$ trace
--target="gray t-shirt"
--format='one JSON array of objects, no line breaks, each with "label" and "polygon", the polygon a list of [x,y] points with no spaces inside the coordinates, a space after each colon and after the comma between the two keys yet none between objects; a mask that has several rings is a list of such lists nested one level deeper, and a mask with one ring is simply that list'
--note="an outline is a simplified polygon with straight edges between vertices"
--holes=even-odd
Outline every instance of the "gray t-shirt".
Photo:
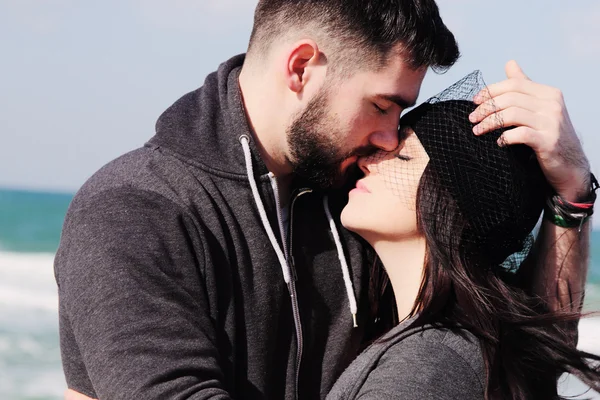
[{"label": "gray t-shirt", "polygon": [[485,374],[483,360],[479,342],[473,335],[466,331],[453,332],[447,329],[425,326],[425,331],[421,327],[402,332],[413,320],[409,320],[396,327],[361,353],[340,377],[327,397],[327,400],[356,399],[402,399],[406,400],[417,399],[447,400],[451,399],[470,400],[484,400]]}]

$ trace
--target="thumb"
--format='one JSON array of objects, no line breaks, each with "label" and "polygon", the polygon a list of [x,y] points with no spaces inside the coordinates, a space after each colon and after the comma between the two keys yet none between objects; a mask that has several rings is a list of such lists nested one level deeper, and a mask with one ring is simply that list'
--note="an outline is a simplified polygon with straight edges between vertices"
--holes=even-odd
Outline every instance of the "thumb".
[{"label": "thumb", "polygon": [[506,64],[505,69],[506,75],[509,79],[513,78],[520,79],[531,80],[523,71],[521,68],[515,60],[511,60]]}]

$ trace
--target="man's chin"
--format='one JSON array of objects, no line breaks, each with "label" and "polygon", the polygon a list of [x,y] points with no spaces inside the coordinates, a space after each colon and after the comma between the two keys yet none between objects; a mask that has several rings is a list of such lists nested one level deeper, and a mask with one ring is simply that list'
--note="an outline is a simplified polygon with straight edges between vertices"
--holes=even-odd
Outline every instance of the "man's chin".
[{"label": "man's chin", "polygon": [[316,171],[314,167],[309,171],[305,169],[301,168],[296,168],[294,171],[295,174],[304,180],[313,187],[324,190],[340,187],[343,183],[344,179],[340,175],[338,171],[334,171],[322,169]]},{"label": "man's chin", "polygon": [[343,170],[341,170],[335,183],[335,185],[331,187],[337,189],[342,189],[348,191],[355,187],[357,181],[363,177],[364,175],[356,163],[350,165]]},{"label": "man's chin", "polygon": [[342,169],[342,166],[340,166],[334,171],[330,172],[329,177],[327,180],[320,182],[322,183],[318,186],[322,189],[348,189],[349,191],[348,185],[354,186],[355,182],[360,178],[360,170],[356,164],[352,164]]},{"label": "man's chin", "polygon": [[294,168],[294,172],[299,176],[307,180],[310,184],[323,190],[332,189],[340,189],[344,188],[348,182],[355,182],[360,176],[360,170],[355,162],[353,163],[344,162],[336,164],[333,168],[325,166],[321,168],[317,168],[313,165],[309,168],[302,168],[301,166]]},{"label": "man's chin", "polygon": [[332,176],[330,175],[325,177],[323,176],[313,176],[307,178],[310,183],[320,189],[324,190],[333,189],[341,187],[340,182],[344,182],[342,178],[338,176]]}]

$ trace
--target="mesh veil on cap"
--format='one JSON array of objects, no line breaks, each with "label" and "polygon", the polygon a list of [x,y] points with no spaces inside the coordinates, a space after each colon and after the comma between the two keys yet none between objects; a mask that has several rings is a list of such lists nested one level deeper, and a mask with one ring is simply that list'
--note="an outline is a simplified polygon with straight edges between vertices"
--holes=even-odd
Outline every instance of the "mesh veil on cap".
[{"label": "mesh veil on cap", "polygon": [[[475,71],[438,95],[431,98],[401,118],[401,126],[411,126],[430,159],[422,176],[435,177],[434,181],[452,197],[467,226],[462,233],[461,242],[468,245],[470,250],[500,264],[508,257],[527,250],[531,242],[531,233],[538,220],[543,208],[546,191],[546,182],[540,170],[534,153],[529,147],[522,145],[500,147],[496,142],[505,128],[479,136],[474,135],[469,116],[477,107],[471,99],[485,87],[480,71]],[[433,208],[422,213],[422,218],[438,219],[440,210]],[[424,191],[421,195],[423,201],[427,195]],[[493,102],[487,102],[486,106],[493,107]],[[455,231],[448,235],[456,235]],[[512,267],[516,266],[513,260]]]}]

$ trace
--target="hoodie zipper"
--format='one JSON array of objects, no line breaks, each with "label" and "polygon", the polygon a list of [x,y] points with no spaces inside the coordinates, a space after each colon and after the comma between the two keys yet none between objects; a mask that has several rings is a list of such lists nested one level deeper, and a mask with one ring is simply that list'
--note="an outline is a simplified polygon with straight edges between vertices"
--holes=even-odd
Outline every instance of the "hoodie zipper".
[{"label": "hoodie zipper", "polygon": [[[292,248],[293,230],[293,221],[294,207],[297,199],[301,196],[312,192],[312,189],[303,189],[294,195],[290,205],[289,228],[290,235],[289,244],[290,253]],[[294,293],[293,297],[296,301],[296,307],[294,313],[294,317],[297,322],[297,326],[301,326],[299,310],[298,303],[297,305],[295,282],[297,279],[297,274],[293,254],[289,260],[292,277],[293,289]],[[299,374],[302,360],[303,346],[302,334],[300,334],[298,344],[298,350],[296,368],[296,398],[298,398]]]},{"label": "hoodie zipper", "polygon": [[[313,192],[313,190],[308,188],[304,188],[295,193],[291,202],[290,211],[290,219],[289,217],[290,224],[290,228],[289,230],[290,234],[289,243],[290,249],[292,249],[293,237],[293,223],[294,207],[297,199],[303,195],[308,194]],[[295,267],[294,258],[291,254],[290,264],[291,262],[291,269],[295,272]]]},{"label": "hoodie zipper", "polygon": [[[297,353],[295,377],[295,398],[298,399],[298,395],[299,375],[303,350],[303,337],[301,321],[297,296],[295,282],[297,278],[295,267],[291,261],[288,248],[287,243],[287,238],[283,222],[282,211],[277,181],[276,177],[272,174],[269,175],[274,193],[277,211],[278,224],[282,241],[283,248],[286,261],[290,270],[290,281],[288,284],[288,290],[290,295],[294,322],[295,326],[297,341]],[[291,233],[293,211],[294,205],[297,198],[304,194],[311,192],[311,190],[304,190],[294,196],[291,202],[289,220]]]}]

